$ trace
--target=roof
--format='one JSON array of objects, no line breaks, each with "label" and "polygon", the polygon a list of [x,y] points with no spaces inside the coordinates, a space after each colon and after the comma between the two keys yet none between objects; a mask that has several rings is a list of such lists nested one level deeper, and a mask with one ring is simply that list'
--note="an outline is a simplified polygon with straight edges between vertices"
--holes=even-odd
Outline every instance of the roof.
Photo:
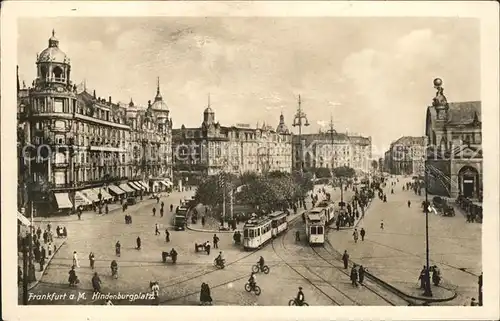
[{"label": "roof", "polygon": [[264,216],[265,217],[258,218],[254,218],[247,220],[244,226],[244,228],[247,227],[252,227],[262,225],[268,222],[270,222],[270,220],[268,217]]},{"label": "roof", "polygon": [[476,118],[481,123],[481,101],[469,101],[467,102],[457,102],[449,103],[448,118],[448,123],[451,124],[463,125],[473,123]]},{"label": "roof", "polygon": [[324,201],[319,202],[317,205],[317,207],[318,207],[322,208],[327,207],[331,205],[335,205],[334,204],[333,202],[324,200]]},{"label": "roof", "polygon": [[285,214],[284,212],[280,211],[276,212],[274,212],[270,214],[269,215],[269,216],[271,219],[277,217],[281,216],[281,215]]},{"label": "roof", "polygon": [[426,137],[422,136],[415,137],[413,136],[403,136],[391,144],[391,146],[394,145],[419,145],[423,146],[425,145]]},{"label": "roof", "polygon": [[311,213],[307,215],[308,220],[313,221],[321,221],[322,219],[322,217],[320,215],[316,214],[311,214]]}]

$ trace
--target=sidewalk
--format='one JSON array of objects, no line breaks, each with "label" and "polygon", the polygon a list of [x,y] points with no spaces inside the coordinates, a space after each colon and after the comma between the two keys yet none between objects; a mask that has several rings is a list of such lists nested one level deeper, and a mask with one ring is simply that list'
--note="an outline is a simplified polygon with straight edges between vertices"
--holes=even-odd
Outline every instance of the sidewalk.
[{"label": "sidewalk", "polygon": [[[65,238],[55,238],[52,247],[56,247],[55,250],[52,248],[52,252],[50,256],[49,254],[47,259],[46,259],[44,267],[42,271],[40,271],[40,264],[36,262],[34,263],[35,267],[35,276],[36,280],[28,284],[28,290],[30,290],[37,286],[47,269],[55,255],[64,244],[65,244],[66,240]],[[18,265],[23,269],[23,255],[18,253]],[[19,290],[18,293],[22,293],[23,289],[22,288],[22,282],[18,287]]]},{"label": "sidewalk", "polygon": [[[33,217],[34,224],[45,223],[51,222],[52,223],[59,223],[79,221],[77,213],[69,215],[61,216],[37,217]],[[91,211],[86,211],[82,212],[81,219],[82,220],[88,219],[92,219],[96,217],[106,215],[103,208],[102,213]],[[110,214],[122,208],[122,204],[108,204],[109,214]]]}]

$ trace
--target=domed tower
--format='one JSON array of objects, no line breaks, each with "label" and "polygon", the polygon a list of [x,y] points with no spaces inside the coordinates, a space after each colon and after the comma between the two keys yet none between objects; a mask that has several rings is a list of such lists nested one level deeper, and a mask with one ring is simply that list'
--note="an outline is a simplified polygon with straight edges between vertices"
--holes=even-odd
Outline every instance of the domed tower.
[{"label": "domed tower", "polygon": [[284,120],[284,116],[281,112],[279,124],[278,125],[276,131],[279,134],[289,134],[289,131],[286,125]]},{"label": "domed tower", "polygon": [[208,97],[208,103],[207,107],[204,111],[203,116],[203,126],[204,124],[207,128],[210,125],[215,123],[215,114],[211,107],[210,102],[210,94]]},{"label": "domed tower", "polygon": [[158,76],[157,83],[157,92],[154,101],[149,108],[151,109],[152,113],[156,116],[158,128],[159,132],[163,134],[168,134],[169,126],[170,122],[169,117],[169,109],[167,105],[163,100],[160,90],[159,78]]},{"label": "domed tower", "polygon": [[35,83],[37,88],[45,88],[49,87],[56,88],[60,86],[71,86],[70,76],[71,68],[69,59],[63,51],[59,47],[59,41],[55,36],[55,32],[53,29],[51,36],[48,41],[48,47],[39,54],[37,56],[37,78]]},{"label": "domed tower", "polygon": [[134,129],[138,128],[137,127],[137,116],[138,110],[133,101],[132,98],[131,99],[126,112],[126,116],[129,122],[130,126]]}]

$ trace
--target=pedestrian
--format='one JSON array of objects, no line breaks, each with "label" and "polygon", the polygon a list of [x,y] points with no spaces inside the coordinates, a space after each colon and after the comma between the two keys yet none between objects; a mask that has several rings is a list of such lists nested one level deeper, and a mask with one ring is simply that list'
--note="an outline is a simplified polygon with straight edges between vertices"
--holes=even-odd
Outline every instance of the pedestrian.
[{"label": "pedestrian", "polygon": [[73,266],[78,267],[80,267],[79,264],[77,253],[75,250],[73,253]]},{"label": "pedestrian", "polygon": [[170,212],[173,212],[173,204],[170,204]]},{"label": "pedestrian", "polygon": [[295,234],[295,241],[300,241],[300,232],[297,230]]},{"label": "pedestrian", "polygon": [[169,229],[165,229],[165,234],[166,242],[170,242],[170,234],[168,230]]},{"label": "pedestrian", "polygon": [[159,226],[157,222],[155,225],[155,235],[160,235],[159,228]]},{"label": "pedestrian", "polygon": [[108,214],[109,212],[108,204],[106,204],[105,207],[105,214]]},{"label": "pedestrian", "polygon": [[205,216],[202,216],[201,221],[203,228],[205,225]]},{"label": "pedestrian", "polygon": [[160,212],[160,216],[163,217],[164,211],[163,207],[161,207]]},{"label": "pedestrian", "polygon": [[78,220],[81,220],[81,217],[82,215],[80,211],[78,211],[77,214]]},{"label": "pedestrian", "polygon": [[384,229],[384,224],[383,219],[380,223],[380,229],[384,230],[382,229]]},{"label": "pedestrian", "polygon": [[357,229],[354,229],[353,236],[355,244],[356,242],[357,244],[358,237],[358,233]]},{"label": "pedestrian", "polygon": [[366,233],[363,227],[362,229],[361,227],[360,234],[362,241],[364,241],[365,233]]},{"label": "pedestrian", "polygon": [[100,293],[101,291],[101,281],[99,277],[97,272],[94,272],[94,276],[92,278],[92,284],[94,293]]},{"label": "pedestrian", "polygon": [[341,217],[337,218],[336,223],[336,230],[339,231],[340,227],[340,218]]},{"label": "pedestrian", "polygon": [[137,248],[139,251],[141,248],[141,238],[138,236],[136,240]]},{"label": "pedestrian", "polygon": [[92,252],[90,252],[89,257],[90,266],[92,270],[94,269],[95,259],[94,253]]},{"label": "pedestrian", "polygon": [[209,241],[206,241],[205,245],[205,249],[208,256],[210,253],[211,246]]},{"label": "pedestrian", "polygon": [[409,209],[411,206],[411,202],[409,199],[407,203],[408,207]]},{"label": "pedestrian", "polygon": [[347,250],[345,250],[343,255],[342,258],[344,266],[344,269],[347,269],[348,267],[349,257],[349,253],[348,255]]},{"label": "pedestrian", "polygon": [[161,209],[165,208],[164,207],[164,202],[162,200],[161,205]]},{"label": "pedestrian", "polygon": [[213,237],[214,248],[217,249],[218,249],[218,245],[219,239],[217,235],[215,233]]},{"label": "pedestrian", "polygon": [[43,272],[44,267],[45,263],[45,259],[43,255],[40,259],[40,272]]},{"label": "pedestrian", "polygon": [[365,271],[364,267],[361,265],[359,268],[358,272],[359,282],[362,285],[363,284]]},{"label": "pedestrian", "polygon": [[156,209],[154,206],[152,210],[153,216],[157,215],[156,214]]},{"label": "pedestrian", "polygon": [[68,234],[67,231],[66,227],[64,225],[63,230],[63,237],[66,238]]},{"label": "pedestrian", "polygon": [[353,286],[358,287],[358,275],[356,267],[354,264],[351,270],[350,277]]},{"label": "pedestrian", "polygon": [[420,273],[418,280],[420,281],[420,289],[425,289],[426,281],[426,268],[424,265],[423,268]]}]

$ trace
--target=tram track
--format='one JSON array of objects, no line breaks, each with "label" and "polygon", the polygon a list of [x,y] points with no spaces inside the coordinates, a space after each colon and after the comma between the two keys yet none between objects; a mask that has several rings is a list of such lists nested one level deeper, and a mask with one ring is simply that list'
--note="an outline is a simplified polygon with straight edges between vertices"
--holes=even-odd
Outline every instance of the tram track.
[{"label": "tram track", "polygon": [[[277,250],[275,244],[276,239],[274,239],[271,244],[273,251],[280,260],[288,267],[303,279],[313,286],[316,289],[330,300],[336,305],[341,306],[341,302],[334,298],[308,277],[302,273],[295,267],[281,256]],[[303,264],[298,265],[302,266],[313,275],[320,279],[324,283],[329,286],[349,300],[357,305],[360,305],[356,301],[347,295],[341,290],[336,287],[317,273],[313,271],[307,265]],[[289,229],[282,235],[281,240],[281,245],[286,251],[286,247],[284,243],[285,236],[289,233]]]}]

